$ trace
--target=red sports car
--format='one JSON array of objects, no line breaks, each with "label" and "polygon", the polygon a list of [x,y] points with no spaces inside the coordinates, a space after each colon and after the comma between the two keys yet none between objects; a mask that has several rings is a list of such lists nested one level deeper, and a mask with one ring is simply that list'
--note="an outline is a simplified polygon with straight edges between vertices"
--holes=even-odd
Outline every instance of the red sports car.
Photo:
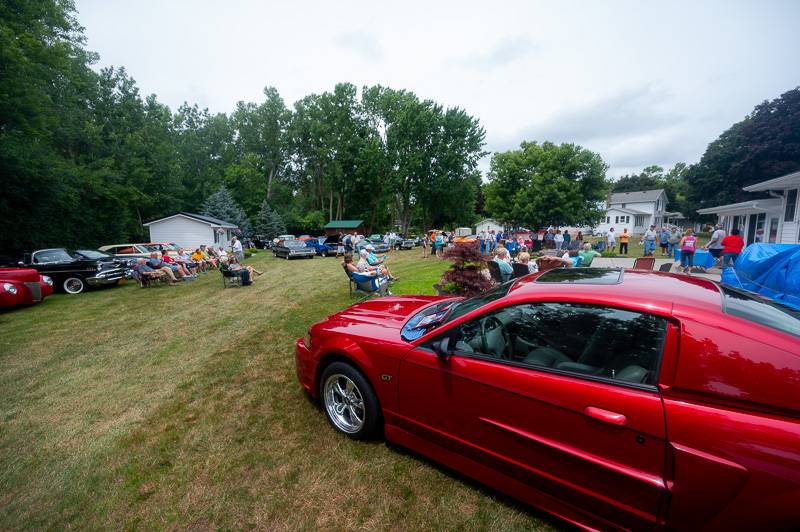
[{"label": "red sports car", "polygon": [[357,304],[317,324],[296,345],[297,375],[306,392],[319,399],[333,428],[359,440],[382,431],[387,440],[409,448],[521,500],[585,528],[754,529],[797,529],[800,517],[800,313],[776,303],[702,279],[645,271],[583,268],[554,270],[510,281],[471,299],[420,296],[380,298]]},{"label": "red sports car", "polygon": [[50,277],[41,275],[37,270],[28,268],[0,268],[0,307],[12,307],[37,303],[53,293],[53,282]]}]

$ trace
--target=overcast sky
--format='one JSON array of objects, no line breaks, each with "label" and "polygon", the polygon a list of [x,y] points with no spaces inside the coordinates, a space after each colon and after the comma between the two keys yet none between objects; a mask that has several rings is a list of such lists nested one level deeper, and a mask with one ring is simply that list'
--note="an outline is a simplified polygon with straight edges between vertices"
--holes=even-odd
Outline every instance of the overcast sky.
[{"label": "overcast sky", "polygon": [[263,86],[275,85],[289,106],[306,94],[332,89],[336,82],[350,82],[358,86],[377,84],[406,89],[447,106],[460,106],[479,118],[487,133],[487,150],[496,151],[514,148],[523,140],[573,141],[601,153],[614,177],[655,163],[668,167],[679,161],[697,162],[707,144],[761,101],[774,98],[800,84],[800,1],[581,1],[424,1],[380,2],[316,1],[78,0],[79,21],[85,26],[89,49],[100,53],[99,66],[125,66],[145,94],[153,93],[174,109],[186,100],[216,112],[230,112],[238,100],[261,101]]}]

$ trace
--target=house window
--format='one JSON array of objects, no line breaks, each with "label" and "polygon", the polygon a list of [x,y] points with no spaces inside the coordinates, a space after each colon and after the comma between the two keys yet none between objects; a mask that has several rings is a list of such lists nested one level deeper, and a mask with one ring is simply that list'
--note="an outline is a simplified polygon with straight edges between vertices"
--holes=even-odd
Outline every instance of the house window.
[{"label": "house window", "polygon": [[661,206],[661,203],[659,198],[656,203],[656,211],[660,210]]},{"label": "house window", "polygon": [[214,237],[214,243],[217,244],[219,243],[219,234],[217,230],[212,228],[212,230]]},{"label": "house window", "polygon": [[622,207],[623,209],[626,208],[626,203],[622,203],[621,205],[621,209]]},{"label": "house window", "polygon": [[643,227],[645,223],[645,216],[643,215],[635,215],[634,220],[634,226],[637,227]]},{"label": "house window", "polygon": [[625,223],[630,223],[630,216],[625,216]]},{"label": "house window", "polygon": [[619,223],[619,218],[621,217],[617,216],[615,218],[615,223],[619,224],[617,223]]},{"label": "house window", "polygon": [[798,191],[797,189],[787,191],[786,202],[784,217],[784,221],[789,222],[794,221],[797,201]]},{"label": "house window", "polygon": [[608,217],[606,217],[606,223],[609,224],[610,222],[610,216]]}]

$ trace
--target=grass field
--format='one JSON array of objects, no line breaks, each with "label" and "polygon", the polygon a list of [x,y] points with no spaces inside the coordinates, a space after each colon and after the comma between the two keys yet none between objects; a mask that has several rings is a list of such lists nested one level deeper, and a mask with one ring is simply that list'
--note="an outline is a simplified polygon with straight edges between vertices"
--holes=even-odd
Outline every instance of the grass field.
[{"label": "grass field", "polygon": [[[39,305],[0,314],[0,391],[3,397],[0,431],[0,529],[126,528],[135,529],[191,528],[350,529],[549,529],[560,524],[415,456],[381,442],[359,443],[335,434],[321,412],[302,394],[293,370],[293,339],[303,335],[309,325],[349,304],[346,280],[336,258],[284,261],[262,253],[248,262],[266,272],[253,286],[223,290],[217,271],[182,286],[141,289],[133,284],[71,296],[57,294]],[[392,290],[396,293],[430,293],[446,264],[436,259],[421,260],[416,249],[392,255],[393,272],[402,278]]]}]

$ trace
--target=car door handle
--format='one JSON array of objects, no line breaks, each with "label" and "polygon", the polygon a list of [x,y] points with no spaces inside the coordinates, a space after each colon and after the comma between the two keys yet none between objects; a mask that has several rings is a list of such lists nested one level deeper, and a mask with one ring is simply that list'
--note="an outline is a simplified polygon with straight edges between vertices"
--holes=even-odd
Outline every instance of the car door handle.
[{"label": "car door handle", "polygon": [[600,421],[618,426],[627,426],[627,417],[623,414],[591,406],[586,406],[583,411],[586,416],[596,419]]}]

